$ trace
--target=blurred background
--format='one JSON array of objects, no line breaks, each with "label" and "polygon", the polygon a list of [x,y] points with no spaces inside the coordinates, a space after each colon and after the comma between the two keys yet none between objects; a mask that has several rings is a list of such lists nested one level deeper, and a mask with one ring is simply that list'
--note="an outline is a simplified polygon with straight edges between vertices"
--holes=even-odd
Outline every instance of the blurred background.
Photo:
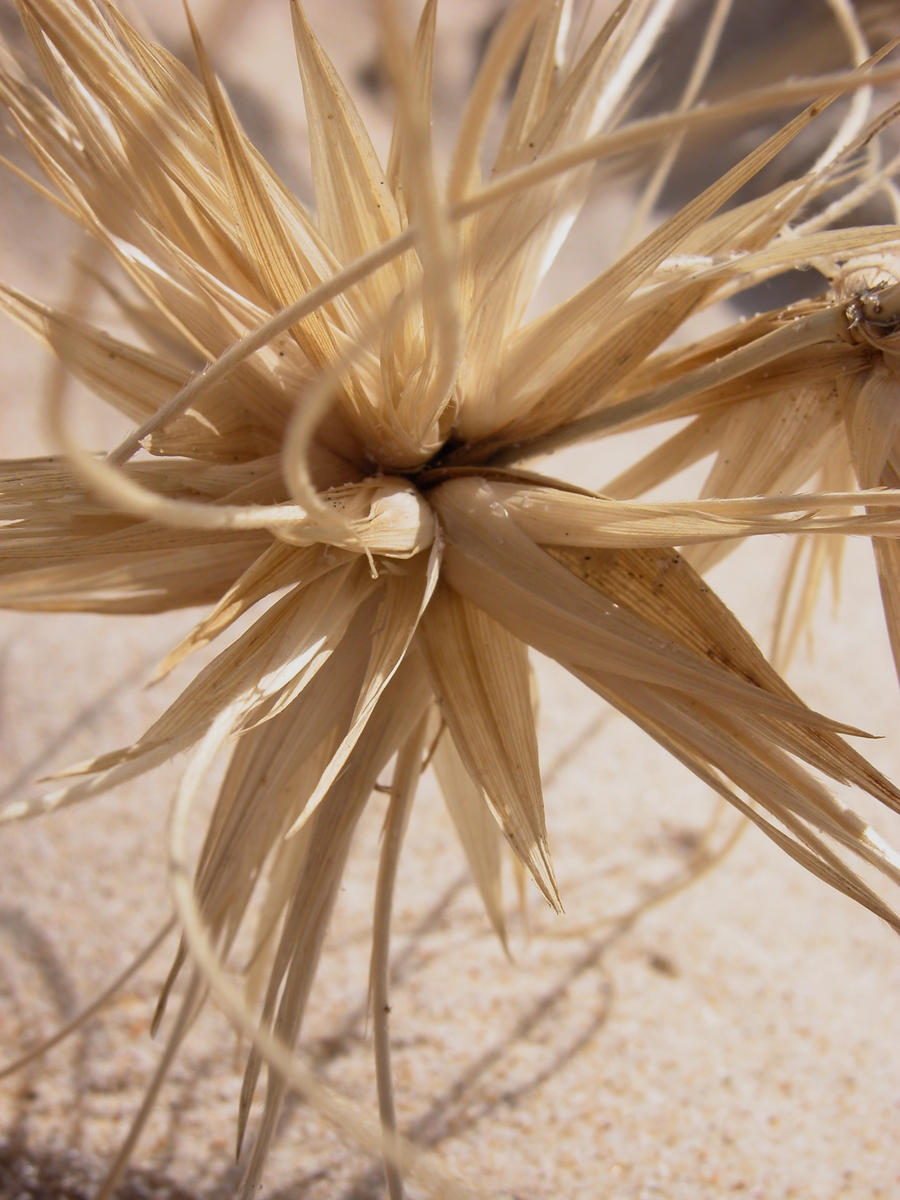
[{"label": "blurred background", "polygon": [[[514,962],[506,959],[490,931],[437,795],[427,788],[413,816],[396,903],[392,1029],[400,1126],[484,1195],[531,1200],[774,1198],[888,1200],[899,1195],[900,1048],[895,1017],[900,967],[895,938],[873,918],[801,871],[752,830],[719,867],[678,891],[735,826],[696,780],[550,664],[538,662],[548,821],[567,916],[554,919],[534,894],[524,921],[508,888]],[[56,1028],[104,987],[167,919],[163,829],[176,772],[169,768],[79,809],[0,834],[0,1046],[6,1060]],[[134,738],[188,680],[183,672],[148,692],[142,683],[196,616],[188,612],[149,618],[1,615],[0,620],[0,798],[28,795],[46,772]],[[89,1026],[29,1069],[0,1083],[0,1198],[84,1200],[126,1131],[160,1051],[147,1029],[175,945],[172,939]],[[226,1020],[212,1008],[203,1015],[174,1068],[119,1194],[125,1200],[224,1200],[234,1194],[233,1144],[242,1059]],[[303,109],[285,0],[196,0],[191,10],[248,131],[296,192],[311,200]],[[801,654],[789,678],[811,705],[886,737],[863,748],[883,771],[900,778],[897,691],[867,546],[856,544],[838,608],[818,612],[814,658]],[[304,1045],[323,1074],[367,1107],[375,1103],[365,1010],[371,908],[383,799],[376,796],[363,823],[310,1011]],[[736,0],[704,96],[851,64],[846,42],[826,0]],[[291,1105],[262,1190],[265,1200],[372,1200],[385,1194],[380,1170],[298,1100]],[[45,301],[60,301],[67,286],[72,231],[9,172],[0,172],[0,277]],[[390,136],[391,104],[370,5],[361,0],[311,0],[305,8],[381,148]],[[444,0],[440,7],[435,102],[436,143],[444,152],[503,0]],[[547,302],[566,294],[613,257],[641,189],[637,164],[598,187],[548,286]],[[45,355],[5,319],[0,325],[3,456],[47,452],[40,414]],[[679,3],[631,113],[650,113],[677,104],[711,3]],[[768,642],[774,572],[787,547],[764,543],[743,548],[710,578],[764,645]],[[689,141],[656,210],[672,211],[760,137],[757,127]],[[135,0],[126,8],[190,64],[193,60],[179,0]],[[625,450],[613,443],[579,450],[571,469],[601,481],[622,467]],[[873,46],[899,25],[896,4],[868,0],[857,7]],[[81,400],[81,439],[101,447],[112,434],[110,415]],[[12,0],[0,0],[0,33],[28,70],[28,53]],[[832,125],[779,161],[774,174],[813,160]],[[784,280],[747,304],[780,304],[795,293],[797,280]],[[4,132],[0,152],[24,168],[27,160]],[[636,921],[636,905],[673,893]],[[853,219],[891,219],[878,204]],[[900,830],[880,813],[878,823],[897,842]],[[846,801],[874,816],[856,795]]]}]

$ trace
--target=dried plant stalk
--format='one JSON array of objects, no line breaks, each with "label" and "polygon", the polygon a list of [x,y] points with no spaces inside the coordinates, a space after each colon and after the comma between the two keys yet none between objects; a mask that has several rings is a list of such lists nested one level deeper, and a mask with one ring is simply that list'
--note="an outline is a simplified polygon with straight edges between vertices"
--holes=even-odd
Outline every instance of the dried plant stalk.
[{"label": "dried plant stalk", "polygon": [[[134,341],[95,327],[80,290],[69,312],[3,285],[0,307],[58,356],[47,410],[57,456],[0,463],[0,604],[19,610],[150,613],[203,604],[209,609],[159,668],[162,675],[252,616],[138,740],[61,772],[51,790],[7,806],[5,821],[40,815],[99,796],[189,749],[194,753],[176,804],[168,856],[183,938],[156,1019],[185,963],[191,974],[159,1070],[104,1188],[111,1195],[168,1066],[210,991],[251,1038],[239,1115],[239,1149],[266,1076],[243,1192],[256,1189],[290,1083],[386,1158],[390,1195],[401,1196],[404,1172],[446,1197],[457,1187],[396,1136],[385,1012],[390,901],[402,833],[429,750],[491,923],[506,945],[501,873],[503,841],[552,907],[561,905],[545,819],[528,647],[549,656],[622,712],[813,873],[900,929],[900,916],[852,856],[897,884],[900,859],[875,831],[834,799],[819,776],[854,785],[900,812],[900,791],[845,740],[861,732],[806,707],[698,574],[748,536],[872,537],[891,637],[900,662],[900,482],[895,417],[900,340],[900,286],[891,270],[900,242],[897,221],[834,227],[849,205],[895,185],[876,153],[893,118],[874,109],[875,88],[900,78],[890,43],[871,54],[850,4],[832,0],[853,67],[696,104],[730,5],[719,3],[675,111],[628,121],[628,108],[673,3],[627,0],[581,44],[568,33],[568,2],[520,0],[505,11],[472,89],[445,181],[434,165],[430,109],[437,4],[429,0],[411,40],[391,0],[376,5],[398,116],[385,166],[297,0],[290,10],[308,122],[316,213],[304,208],[249,141],[191,21],[196,77],[104,0],[15,0],[48,91],[8,63],[0,73],[0,102],[47,181],[31,181],[102,249]],[[355,828],[383,771],[395,762],[371,964],[382,1123],[360,1118],[292,1057]],[[624,156],[651,173],[629,242],[612,264],[568,299],[535,317],[529,306],[587,195],[594,166],[616,167]],[[691,199],[640,235],[686,135],[791,104],[795,113]],[[677,417],[684,425],[600,492],[540,472],[540,456],[563,445]],[[724,328],[688,345],[670,340],[693,317],[771,277],[812,263],[829,281],[823,295]],[[137,428],[103,458],[86,450],[70,426],[67,378],[78,378]],[[812,165],[769,187],[763,173],[845,95],[854,97]],[[185,827],[204,777],[224,752],[230,757],[197,862],[185,850]],[[716,455],[699,498],[649,504],[632,499],[710,454]],[[235,961],[239,935],[252,946],[243,968]]]}]

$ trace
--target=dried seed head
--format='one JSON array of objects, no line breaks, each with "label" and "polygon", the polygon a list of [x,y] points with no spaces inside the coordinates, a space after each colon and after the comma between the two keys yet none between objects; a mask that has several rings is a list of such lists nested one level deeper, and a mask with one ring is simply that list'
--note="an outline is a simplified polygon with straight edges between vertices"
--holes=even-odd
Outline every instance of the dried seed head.
[{"label": "dried seed head", "polygon": [[[900,793],[843,739],[858,732],[805,707],[695,571],[742,538],[777,532],[876,535],[892,633],[897,626],[895,543],[900,486],[879,414],[895,395],[896,286],[856,285],[857,264],[873,258],[881,272],[900,243],[897,225],[837,230],[808,211],[829,192],[886,123],[868,116],[872,81],[898,78],[895,64],[782,83],[705,108],[694,105],[729,6],[720,2],[677,111],[628,123],[623,118],[672,3],[630,0],[580,45],[568,33],[569,4],[520,0],[505,12],[471,91],[445,186],[434,168],[429,129],[436,4],[428,2],[411,41],[388,0],[378,10],[398,111],[389,160],[383,167],[349,95],[295,0],[291,12],[309,129],[316,216],[292,194],[247,138],[191,22],[198,78],[101,0],[18,0],[53,100],[10,68],[0,72],[0,98],[64,212],[97,242],[136,295],[121,304],[138,340],[115,339],[92,326],[86,306],[74,316],[3,287],[0,307],[55,351],[60,363],[138,427],[103,460],[85,451],[70,428],[62,375],[48,407],[62,457],[0,464],[4,549],[0,601],[18,609],[149,612],[200,604],[214,606],[164,662],[163,672],[255,614],[138,741],[70,769],[50,795],[6,809],[6,820],[90,799],[193,747],[172,825],[170,858],[184,941],[162,1000],[189,954],[194,964],[159,1079],[209,987],[252,1037],[238,1119],[241,1143],[264,1062],[271,1067],[244,1190],[256,1187],[290,1079],[371,1146],[383,1137],[393,1195],[401,1163],[450,1196],[393,1134],[385,997],[390,900],[402,833],[428,746],[493,928],[506,940],[500,882],[503,841],[552,906],[561,907],[544,811],[528,647],[547,654],[624,713],[814,873],[899,928],[895,911],[837,852],[846,849],[897,882],[898,858],[862,821],[844,811],[809,769],[858,786],[900,811]],[[385,767],[394,760],[372,970],[382,1128],[360,1123],[291,1060],[355,826]],[[592,167],[663,142],[662,158],[628,245],[596,278],[551,310],[532,318],[529,305],[588,194]],[[640,234],[682,133],[796,101],[808,105],[646,234]],[[521,465],[554,446],[677,416],[690,422],[601,495]],[[684,348],[669,343],[693,315],[770,277],[813,262],[846,274],[832,295],[730,327]],[[857,95],[812,166],[750,200],[743,190],[847,91]],[[700,500],[651,506],[611,497],[637,494],[711,451],[719,455]],[[183,833],[199,784],[218,752],[231,754],[198,861],[187,859]],[[240,987],[231,975],[237,934],[249,930],[252,948]],[[848,5],[836,2],[857,62],[865,58]],[[109,1176],[110,1191],[147,1113],[142,1112]],[[849,444],[861,491],[834,466]],[[491,122],[502,128],[488,172],[483,165]]]}]

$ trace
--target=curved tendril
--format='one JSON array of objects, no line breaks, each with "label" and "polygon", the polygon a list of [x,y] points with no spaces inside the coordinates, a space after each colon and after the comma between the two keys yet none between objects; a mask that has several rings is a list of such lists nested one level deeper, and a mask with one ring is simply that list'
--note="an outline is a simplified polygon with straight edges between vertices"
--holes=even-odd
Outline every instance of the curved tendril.
[{"label": "curved tendril", "polygon": [[189,952],[213,995],[237,1028],[248,1037],[267,1064],[316,1106],[317,1111],[375,1157],[382,1154],[408,1177],[442,1200],[475,1200],[477,1194],[458,1182],[403,1137],[383,1130],[380,1122],[367,1117],[357,1105],[322,1081],[315,1072],[303,1065],[287,1042],[257,1023],[239,986],[230,977],[208,934],[195,892],[188,851],[188,823],[198,788],[230,730],[233,713],[224,711],[204,737],[184,772],[171,810],[168,835],[168,864],[172,894]]},{"label": "curved tendril", "polygon": [[[685,112],[693,106],[702,88],[718,49],[722,34],[732,8],[733,0],[717,0],[716,6],[708,22],[689,77],[676,111]],[[674,138],[664,150],[653,174],[648,182],[631,218],[623,243],[623,249],[628,250],[637,242],[642,230],[660,195],[677,157],[684,139],[684,133]]]},{"label": "curved tendril", "polygon": [[[873,89],[869,86],[862,88],[854,94],[848,111],[832,138],[811,169],[811,174],[819,174],[832,164],[854,140],[866,125],[873,98]],[[856,66],[860,68],[870,55],[869,47],[852,4],[847,0],[825,0],[840,28]]]},{"label": "curved tendril", "polygon": [[[573,147],[567,147],[499,176],[478,191],[451,205],[447,215],[448,222],[458,223],[537,184],[581,166],[668,137],[695,130],[729,117],[759,112],[829,92],[845,92],[891,82],[900,77],[900,66],[871,70],[855,70],[792,81],[748,93],[739,98],[632,122],[613,132],[600,134]],[[121,465],[138,450],[141,440],[184,411],[193,400],[282,333],[412,247],[421,234],[413,224],[391,240],[365,254],[326,281],[246,334],[190,381],[174,397],[109,455],[111,465]],[[880,58],[894,48],[896,42],[883,49]]]},{"label": "curved tendril", "polygon": [[[422,755],[431,714],[426,713],[400,752],[395,769],[390,802],[384,826],[383,843],[376,887],[370,972],[370,986],[379,1109],[383,1129],[391,1135],[396,1135],[396,1114],[393,1095],[389,1030],[389,971],[391,915],[400,852],[422,767]],[[403,1200],[403,1186],[398,1164],[387,1158],[385,1171],[391,1200]]]}]

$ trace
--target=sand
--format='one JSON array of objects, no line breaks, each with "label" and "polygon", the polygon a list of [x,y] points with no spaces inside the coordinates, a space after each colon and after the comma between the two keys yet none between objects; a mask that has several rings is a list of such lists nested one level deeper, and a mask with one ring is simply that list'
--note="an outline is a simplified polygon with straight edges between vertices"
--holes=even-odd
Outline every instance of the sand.
[{"label": "sand", "polygon": [[[540,663],[542,748],[551,839],[567,914],[554,918],[532,888],[525,929],[508,882],[513,961],[506,960],[483,915],[440,799],[427,789],[417,803],[401,867],[393,945],[392,1020],[397,1101],[402,1129],[480,1195],[528,1200],[709,1200],[731,1196],[764,1200],[883,1200],[900,1195],[900,1049],[895,1018],[900,969],[896,939],[880,922],[806,874],[757,832],[750,829],[721,864],[637,919],[633,907],[690,872],[718,802],[643,736],[549,664]],[[178,765],[77,809],[4,831],[0,840],[0,1044],[4,1061],[48,1033],[105,987],[168,918],[163,831]],[[2,616],[2,798],[31,794],[37,775],[136,737],[190,674],[144,691],[150,670],[195,618],[189,611],[151,618]],[[151,1041],[148,1024],[175,945],[172,937],[89,1026],[23,1074],[0,1082],[0,1198],[35,1200],[90,1197],[137,1108],[172,1021]],[[220,1200],[235,1194],[233,1151],[241,1055],[225,1018],[210,1006],[179,1056],[117,1196]],[[897,685],[880,614],[870,550],[851,545],[839,610],[818,613],[814,659],[801,653],[788,676],[809,703],[885,737],[862,747],[881,768],[900,779]],[[307,1023],[304,1047],[322,1074],[367,1107],[374,1103],[371,1038],[365,1007],[371,904],[384,797],[375,797],[361,828]],[[289,1104],[260,1200],[372,1200],[385,1194],[380,1168],[300,1101]],[[258,3],[237,36],[217,39],[227,81],[245,87],[277,161],[302,162],[302,127],[283,4]],[[1,203],[27,235],[5,250],[2,276],[46,299],[60,296],[67,241],[58,226],[6,180]],[[0,332],[7,388],[0,401],[4,455],[38,452],[40,355],[6,322]],[[774,566],[785,547],[768,544],[743,548],[711,578],[765,645]],[[448,73],[465,63],[469,33],[489,7],[470,2],[455,9],[457,36],[441,67]],[[357,80],[372,56],[363,35],[335,55]],[[585,451],[572,469],[600,481],[617,451]],[[82,436],[93,445],[109,434],[107,419],[87,413]],[[177,6],[167,1],[154,15],[165,34],[179,27]],[[286,78],[291,102],[277,107],[263,89]],[[707,844],[720,845],[736,821],[725,812]],[[369,94],[366,119],[384,123],[384,99]],[[323,39],[341,35],[335,9],[325,13]],[[878,813],[878,826],[897,842],[900,822]],[[873,818],[875,805],[849,794],[846,801]]]}]

